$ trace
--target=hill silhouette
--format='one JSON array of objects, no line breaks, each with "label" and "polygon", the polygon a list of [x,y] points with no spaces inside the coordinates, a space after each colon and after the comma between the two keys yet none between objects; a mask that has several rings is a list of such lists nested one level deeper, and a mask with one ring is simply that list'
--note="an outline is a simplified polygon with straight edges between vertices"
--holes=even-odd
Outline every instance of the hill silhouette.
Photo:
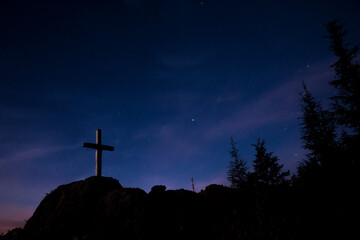
[{"label": "hill silhouette", "polygon": [[273,235],[289,239],[296,232],[290,231],[294,225],[286,212],[288,198],[271,198],[271,202],[254,194],[247,193],[246,196],[230,188],[219,185],[211,185],[199,193],[186,190],[166,190],[166,186],[154,186],[149,193],[137,188],[124,188],[116,179],[105,177],[91,177],[83,180],[60,186],[46,196],[41,202],[23,229],[16,229],[9,232],[3,239],[237,239],[241,237],[248,239]]},{"label": "hill silhouette", "polygon": [[185,235],[196,233],[195,222],[203,220],[196,217],[200,211],[206,210],[200,203],[198,194],[185,190],[165,191],[165,187],[154,187],[150,195],[138,188],[123,188],[116,179],[104,177],[91,177],[87,179],[60,186],[45,197],[24,227],[24,234],[31,239],[130,239],[164,238],[176,235],[190,237]]},{"label": "hill silhouette", "polygon": [[31,218],[27,222],[23,229],[17,228],[0,237],[1,240],[46,239],[79,239],[134,239],[138,240],[147,239],[277,239],[324,239],[334,236],[352,236],[351,229],[356,229],[350,217],[355,215],[350,214],[353,204],[346,210],[344,204],[322,192],[307,194],[297,188],[284,185],[262,189],[252,188],[242,191],[220,185],[208,185],[205,190],[198,193],[182,189],[178,190],[166,190],[166,186],[158,185],[153,187],[149,194],[138,188],[125,188],[115,179],[107,177],[91,177],[86,179],[59,186],[42,200]]}]

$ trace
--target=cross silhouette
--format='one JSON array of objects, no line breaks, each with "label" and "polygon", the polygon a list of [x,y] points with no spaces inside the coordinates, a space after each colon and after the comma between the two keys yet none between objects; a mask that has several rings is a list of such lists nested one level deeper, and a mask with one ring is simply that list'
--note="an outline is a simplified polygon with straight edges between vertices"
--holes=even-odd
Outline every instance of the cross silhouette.
[{"label": "cross silhouette", "polygon": [[96,149],[95,158],[96,165],[95,166],[95,176],[101,176],[102,155],[102,150],[113,151],[114,151],[114,147],[112,146],[102,145],[101,142],[101,129],[97,129],[96,132],[96,144],[90,143],[83,143],[83,147],[88,148]]}]

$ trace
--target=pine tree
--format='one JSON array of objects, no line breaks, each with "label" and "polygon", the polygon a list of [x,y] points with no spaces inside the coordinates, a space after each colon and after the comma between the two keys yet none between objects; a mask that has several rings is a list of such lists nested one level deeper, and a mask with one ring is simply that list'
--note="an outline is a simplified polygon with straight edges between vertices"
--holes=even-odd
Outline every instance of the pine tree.
[{"label": "pine tree", "polygon": [[338,59],[335,63],[331,66],[335,72],[336,76],[335,80],[331,81],[329,84],[337,89],[337,95],[332,97],[334,110],[339,124],[352,129],[359,135],[360,133],[360,63],[356,60],[359,49],[357,46],[349,48],[349,44],[346,43],[344,39],[347,32],[343,30],[343,26],[337,20],[328,23],[326,26],[329,34],[328,37],[330,40],[330,49]]},{"label": "pine tree", "polygon": [[[359,150],[360,142],[360,63],[358,60],[359,46],[352,47],[345,41],[346,31],[343,30],[343,26],[337,21],[332,21],[326,25],[330,42],[330,49],[337,58],[337,61],[331,66],[335,73],[335,79],[329,83],[332,86],[337,90],[334,96],[330,98],[333,102],[333,111],[338,124],[344,128],[340,140],[340,148],[337,152],[341,161],[336,167],[328,179],[332,180],[332,177],[336,176],[336,180],[329,187],[329,192],[328,196],[335,196],[336,200],[332,206],[347,206],[353,214],[348,213],[336,218],[347,219],[352,219],[359,215],[359,211],[358,204],[359,200],[359,195],[355,189],[359,189],[360,154]],[[338,190],[334,194],[334,189]]]},{"label": "pine tree", "polygon": [[303,142],[303,147],[309,151],[307,155],[307,160],[313,162],[310,164],[314,166],[319,165],[324,165],[329,154],[332,150],[336,148],[336,130],[334,121],[331,114],[327,111],[324,111],[321,106],[320,101],[318,103],[306,87],[305,83],[303,83],[303,92],[301,93],[302,109],[303,116],[301,118],[302,121],[301,126],[301,138]]},{"label": "pine tree", "polygon": [[320,103],[315,100],[315,99],[306,87],[305,83],[303,83],[303,91],[301,94],[302,108],[301,137],[304,148],[309,151],[306,155],[306,159],[301,162],[298,167],[298,176],[303,183],[305,181],[309,183],[318,179],[323,178],[323,171],[325,168],[328,173],[333,172],[334,168],[339,165],[336,161],[336,154],[337,149],[336,136],[336,129],[334,120],[332,116],[328,111],[324,111]]},{"label": "pine tree", "polygon": [[265,141],[257,138],[257,143],[253,145],[256,151],[255,158],[253,162],[254,171],[252,174],[252,178],[255,184],[265,186],[274,186],[286,182],[286,177],[290,174],[289,171],[284,172],[282,171],[283,165],[279,164],[279,159],[277,156],[273,156],[273,152],[267,152],[267,149],[265,147]]},{"label": "pine tree", "polygon": [[347,32],[343,30],[343,26],[337,20],[328,23],[326,26],[329,34],[328,38],[330,39],[330,49],[338,59],[331,67],[334,69],[336,76],[335,80],[331,81],[329,84],[337,89],[337,95],[330,98],[333,102],[333,111],[336,117],[337,123],[345,127],[341,137],[341,146],[342,156],[351,172],[354,172],[350,175],[356,175],[360,169],[360,157],[358,149],[360,145],[360,64],[357,60],[359,50],[358,45],[350,48],[348,43],[345,42],[344,38]]},{"label": "pine tree", "polygon": [[236,148],[236,144],[232,136],[230,140],[231,148],[231,152],[230,150],[231,158],[234,159],[230,161],[230,163],[228,171],[228,179],[231,183],[231,187],[238,189],[239,189],[243,188],[246,184],[247,182],[248,168],[245,160],[241,158],[239,154],[239,150]]}]

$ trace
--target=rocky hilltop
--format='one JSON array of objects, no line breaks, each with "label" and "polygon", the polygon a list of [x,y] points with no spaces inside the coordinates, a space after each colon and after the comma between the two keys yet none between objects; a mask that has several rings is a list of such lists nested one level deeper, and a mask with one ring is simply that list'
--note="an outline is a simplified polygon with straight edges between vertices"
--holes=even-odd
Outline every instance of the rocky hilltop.
[{"label": "rocky hilltop", "polygon": [[60,186],[45,197],[37,208],[33,215],[27,222],[23,230],[12,231],[6,235],[4,239],[201,239],[205,238],[220,239],[221,231],[218,231],[222,223],[224,213],[221,208],[215,207],[220,200],[213,201],[205,194],[199,194],[185,190],[166,190],[166,186],[154,186],[149,194],[139,188],[124,188],[116,179],[105,177],[91,177],[87,179]]},{"label": "rocky hilltop", "polygon": [[299,230],[303,228],[298,223],[299,211],[294,208],[293,197],[287,189],[276,189],[262,193],[252,191],[240,192],[221,185],[211,185],[199,193],[185,190],[166,190],[166,186],[154,186],[149,193],[137,188],[124,188],[116,179],[105,177],[91,177],[84,180],[60,186],[45,197],[39,205],[33,215],[27,222],[23,229],[15,229],[0,238],[5,240],[26,239],[78,240],[93,239],[173,239],[293,239],[303,239]]}]

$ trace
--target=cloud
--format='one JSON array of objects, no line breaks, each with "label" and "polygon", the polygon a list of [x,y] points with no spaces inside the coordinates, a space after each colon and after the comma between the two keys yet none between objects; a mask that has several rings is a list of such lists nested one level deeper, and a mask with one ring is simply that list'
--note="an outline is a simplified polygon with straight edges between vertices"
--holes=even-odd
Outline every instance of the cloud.
[{"label": "cloud", "polygon": [[27,161],[29,160],[41,158],[48,155],[53,153],[62,151],[79,147],[82,145],[68,146],[48,146],[44,145],[46,146],[35,146],[31,147],[27,146],[27,149],[26,149],[19,151],[15,151],[16,147],[12,148],[14,149],[11,153],[6,156],[0,158],[0,164],[14,163],[22,161]]},{"label": "cloud", "polygon": [[[246,137],[262,128],[266,131],[276,125],[282,124],[290,129],[297,129],[298,121],[300,114],[299,94],[303,88],[301,82],[305,80],[309,88],[316,95],[328,90],[324,88],[332,75],[327,62],[312,65],[311,70],[305,67],[279,84],[258,95],[248,102],[240,102],[242,94],[234,95],[234,91],[229,94],[221,94],[214,92],[199,96],[198,92],[180,92],[175,99],[163,101],[177,109],[169,117],[155,121],[133,133],[132,138],[133,146],[142,146],[143,151],[139,152],[135,148],[131,148],[132,156],[127,158],[141,160],[141,168],[153,176],[162,176],[163,178],[150,179],[151,184],[146,186],[166,183],[170,186],[188,186],[190,190],[192,185],[182,182],[178,182],[174,179],[184,179],[186,174],[194,175],[189,170],[219,159],[219,152],[228,157],[228,142],[224,143],[224,138],[234,134],[237,139],[242,138],[241,142],[248,143]],[[286,149],[287,144],[282,139],[270,140],[272,151],[286,162],[284,168],[294,170],[303,155],[296,131],[285,130],[288,138],[295,139],[291,147]],[[200,190],[213,183],[228,185],[225,172],[221,176],[216,177],[196,183],[196,189]],[[225,105],[231,105],[231,111],[225,110],[223,115],[218,114]],[[245,156],[252,154],[249,147],[243,150]],[[167,173],[176,171],[174,175],[168,176]],[[148,180],[146,179],[140,182],[146,185]],[[200,110],[206,108],[206,115]],[[224,169],[216,169],[217,174]],[[207,169],[211,175],[214,170]],[[213,118],[208,112],[214,112]],[[191,122],[191,118],[196,118],[195,122]],[[280,131],[286,128],[280,128]]]},{"label": "cloud", "polygon": [[259,96],[252,101],[239,107],[239,109],[233,114],[225,118],[217,124],[210,128],[207,132],[207,138],[213,139],[225,135],[230,135],[236,132],[248,132],[269,125],[273,123],[286,122],[296,119],[294,113],[299,111],[299,94],[302,90],[302,81],[305,81],[308,85],[310,90],[316,93],[320,93],[326,89],[323,87],[329,79],[332,74],[327,65],[320,63],[314,68],[317,69],[310,74],[300,70],[294,77],[271,89]]},{"label": "cloud", "polygon": [[174,125],[164,125],[160,127],[158,134],[156,137],[165,145],[171,146],[171,151],[174,151],[175,155],[177,153],[181,153],[186,156],[190,156],[198,152],[199,150],[196,145],[192,144],[183,134],[185,130]]},{"label": "cloud", "polygon": [[180,124],[175,123],[183,121],[177,118],[170,123],[162,124],[153,124],[134,133],[133,138],[136,141],[141,142],[145,140],[143,146],[146,150],[141,153],[136,153],[142,155],[141,159],[148,159],[152,164],[156,163],[161,164],[163,168],[179,161],[184,162],[191,160],[201,152],[201,146],[194,144],[194,132]]}]

